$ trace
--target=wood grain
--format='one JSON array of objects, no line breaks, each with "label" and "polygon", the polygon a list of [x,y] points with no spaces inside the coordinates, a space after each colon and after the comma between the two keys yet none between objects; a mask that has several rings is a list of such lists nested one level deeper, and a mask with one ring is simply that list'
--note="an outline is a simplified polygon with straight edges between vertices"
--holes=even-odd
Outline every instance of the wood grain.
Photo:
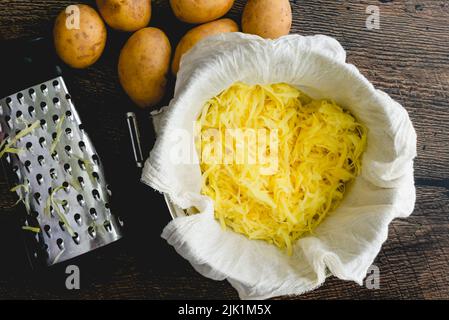
[{"label": "wood grain", "polygon": [[[347,51],[349,60],[379,89],[388,93],[408,110],[418,135],[418,157],[415,164],[415,175],[417,187],[417,199],[415,211],[410,218],[397,220],[392,223],[388,238],[375,262],[380,269],[381,283],[379,290],[370,290],[351,283],[332,278],[315,291],[293,299],[449,299],[449,46],[449,2],[444,0],[366,1],[297,0],[291,2],[294,17],[292,32],[304,35],[325,34],[338,39]],[[125,240],[112,253],[106,250],[92,256],[83,279],[83,288],[78,292],[71,292],[63,288],[63,270],[53,270],[45,277],[34,275],[0,275],[0,298],[39,298],[110,299],[135,298],[172,299],[176,298],[237,299],[235,291],[225,282],[216,282],[201,277],[183,260],[176,255],[157,235],[168,220],[166,213],[161,210],[155,213],[160,219],[152,225],[153,233],[151,251],[135,249],[135,236]],[[78,108],[108,170],[114,170],[114,159],[122,153],[121,145],[127,134],[123,121],[124,106],[130,106],[129,102],[118,84],[116,73],[116,63],[119,50],[128,35],[110,32],[105,54],[97,64],[87,70],[74,73],[74,95],[78,100]],[[48,35],[55,17],[59,11],[73,1],[39,0],[2,0],[0,4],[0,40]],[[166,1],[155,1],[151,24],[162,28],[170,35],[173,47],[189,26],[174,21]],[[368,30],[365,26],[367,15],[365,11],[368,5],[376,5],[380,7],[381,30]],[[14,202],[14,197],[10,195],[4,182],[0,181],[0,206],[4,208]],[[237,0],[228,16],[239,21],[245,1]],[[159,262],[147,257],[156,252]],[[153,194],[154,201],[162,201],[159,195]],[[42,280],[52,278],[51,284]],[[106,262],[109,268],[102,268]]]}]

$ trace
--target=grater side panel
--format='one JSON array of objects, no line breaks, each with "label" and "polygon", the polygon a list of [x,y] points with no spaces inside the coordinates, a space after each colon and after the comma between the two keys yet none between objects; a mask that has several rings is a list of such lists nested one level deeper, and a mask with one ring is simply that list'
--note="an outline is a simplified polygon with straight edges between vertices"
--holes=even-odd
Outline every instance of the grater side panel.
[{"label": "grater side panel", "polygon": [[[21,150],[18,154],[8,154],[4,157],[17,177],[17,185],[25,184],[17,192],[28,199],[29,206],[27,223],[32,226],[37,223],[41,231],[35,235],[36,242],[43,251],[47,266],[67,260],[117,240],[122,237],[121,228],[122,222],[112,213],[109,207],[111,193],[105,179],[100,159],[82,124],[62,77],[58,77],[32,87],[0,100],[0,129],[11,139],[22,130],[39,120],[39,126],[16,143],[15,147]],[[38,258],[39,254],[35,251],[34,256]],[[55,152],[50,153],[53,145]]]}]

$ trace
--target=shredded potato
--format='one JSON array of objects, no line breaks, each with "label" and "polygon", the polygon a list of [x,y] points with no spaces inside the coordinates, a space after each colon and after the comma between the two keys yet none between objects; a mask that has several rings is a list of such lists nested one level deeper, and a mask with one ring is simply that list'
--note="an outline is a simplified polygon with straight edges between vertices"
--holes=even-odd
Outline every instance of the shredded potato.
[{"label": "shredded potato", "polygon": [[[201,160],[201,168],[203,180],[202,193],[214,200],[215,217],[225,229],[227,227],[252,239],[264,240],[275,245],[291,254],[294,242],[300,237],[313,231],[323,220],[327,214],[338,206],[344,195],[345,185],[360,173],[361,157],[366,145],[366,129],[348,112],[334,102],[326,100],[313,100],[297,89],[287,84],[259,85],[252,86],[241,83],[237,83],[206,103],[196,123],[197,133],[196,144]],[[271,144],[262,145],[264,157],[272,161],[262,163],[261,161],[240,163],[236,162],[236,152],[240,142],[235,139],[228,143],[226,129],[246,129],[263,130],[277,133]],[[248,161],[250,154],[255,154],[254,145],[248,143],[248,150],[245,155]],[[219,133],[211,140],[210,129]],[[233,156],[233,162],[223,160],[229,155]]]}]

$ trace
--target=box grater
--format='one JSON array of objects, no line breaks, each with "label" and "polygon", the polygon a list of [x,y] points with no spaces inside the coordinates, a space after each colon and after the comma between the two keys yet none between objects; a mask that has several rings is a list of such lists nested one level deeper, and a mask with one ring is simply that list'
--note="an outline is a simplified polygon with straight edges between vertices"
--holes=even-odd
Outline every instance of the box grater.
[{"label": "box grater", "polygon": [[106,182],[100,159],[84,129],[62,77],[58,77],[18,92],[0,100],[0,131],[3,136],[3,144],[0,149],[4,152],[3,158],[14,177],[14,188],[25,206],[27,213],[23,229],[33,241],[27,246],[32,260],[42,261],[49,266],[75,257],[118,240],[122,235],[121,231],[122,221],[112,214],[110,207],[111,192]]}]

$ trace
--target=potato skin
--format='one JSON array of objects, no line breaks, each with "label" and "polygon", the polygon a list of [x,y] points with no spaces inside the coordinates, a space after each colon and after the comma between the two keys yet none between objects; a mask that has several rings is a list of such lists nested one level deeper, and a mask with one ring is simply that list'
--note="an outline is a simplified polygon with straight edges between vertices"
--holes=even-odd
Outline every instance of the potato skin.
[{"label": "potato skin", "polygon": [[103,18],[110,27],[116,30],[130,32],[135,31],[145,27],[149,24],[151,17],[151,0],[96,0],[97,6]]},{"label": "potato skin", "polygon": [[180,60],[183,54],[190,50],[195,44],[204,38],[214,35],[222,33],[231,32],[235,32],[239,31],[238,26],[233,20],[225,18],[227,19],[221,19],[214,21],[195,27],[187,32],[180,41],[176,49],[172,64],[172,72],[175,76],[179,69]]},{"label": "potato skin", "polygon": [[242,19],[242,28],[243,32],[258,35],[264,38],[275,39],[281,36],[289,34],[292,22],[292,13],[290,4],[288,0],[248,0],[243,12]]},{"label": "potato skin", "polygon": [[212,21],[221,17],[227,13],[231,8],[233,6],[234,0],[170,0],[170,4],[173,11],[176,17],[180,20],[184,22],[196,24],[201,23]]},{"label": "potato skin", "polygon": [[57,16],[53,30],[54,44],[57,54],[65,63],[74,68],[85,68],[95,63],[100,57],[104,49],[106,43],[107,33],[106,28],[100,16],[94,9],[87,5],[82,4],[78,4],[80,16],[79,15],[80,29],[67,29],[66,22],[67,17],[65,9]]},{"label": "potato skin", "polygon": [[119,79],[123,88],[130,98],[140,107],[145,108],[156,105],[164,97],[167,81],[167,75],[170,63],[171,52],[171,48],[169,40],[163,31],[152,27],[141,29],[133,34],[128,40],[121,51],[119,59],[118,68]]}]

